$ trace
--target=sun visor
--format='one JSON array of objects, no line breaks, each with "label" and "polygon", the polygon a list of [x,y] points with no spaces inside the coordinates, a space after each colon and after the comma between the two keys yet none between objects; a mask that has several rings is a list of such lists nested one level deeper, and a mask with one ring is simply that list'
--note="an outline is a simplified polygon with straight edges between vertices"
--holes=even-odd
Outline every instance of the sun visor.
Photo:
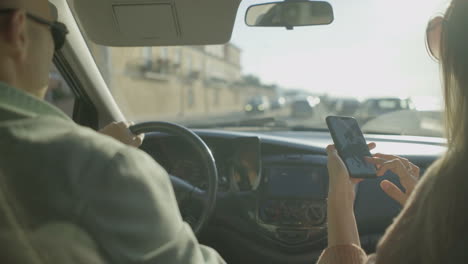
[{"label": "sun visor", "polygon": [[240,0],[221,1],[217,0],[199,0],[195,1],[179,0],[166,1],[156,0],[129,0],[125,1],[119,0],[75,0],[73,3],[80,23],[87,36],[97,44],[111,46],[159,46],[182,45],[200,45],[223,44],[230,40]]},{"label": "sun visor", "polygon": [[[140,39],[146,39],[177,38],[179,35],[176,21],[170,4],[153,4],[149,5],[115,5],[113,8],[115,17],[118,24],[118,30],[123,33],[126,37]],[[139,30],[134,30],[136,26]]]}]

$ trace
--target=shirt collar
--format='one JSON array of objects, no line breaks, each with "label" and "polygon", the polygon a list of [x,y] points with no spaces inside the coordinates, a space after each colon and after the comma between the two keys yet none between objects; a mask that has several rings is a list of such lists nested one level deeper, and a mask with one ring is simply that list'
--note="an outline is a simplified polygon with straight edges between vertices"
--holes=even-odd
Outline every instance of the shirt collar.
[{"label": "shirt collar", "polygon": [[14,88],[5,83],[0,82],[0,109],[4,109],[8,111],[13,112],[32,117],[43,116],[41,115],[53,116],[57,117],[71,121],[71,120],[66,114],[56,107],[45,101],[31,95],[19,89]]}]

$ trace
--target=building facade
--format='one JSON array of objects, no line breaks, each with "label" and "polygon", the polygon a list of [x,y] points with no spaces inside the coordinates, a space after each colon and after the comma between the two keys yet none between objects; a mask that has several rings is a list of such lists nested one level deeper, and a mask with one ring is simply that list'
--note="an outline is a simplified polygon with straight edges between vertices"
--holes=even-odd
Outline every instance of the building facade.
[{"label": "building facade", "polygon": [[244,104],[250,98],[257,95],[269,95],[273,96],[274,92],[261,86],[252,86],[243,82],[241,62],[242,51],[237,47],[231,44],[222,45],[204,46],[152,47],[115,48],[92,45],[90,47],[101,72],[112,94],[128,119],[136,121],[159,120],[173,120],[201,116],[220,115],[243,111]]}]

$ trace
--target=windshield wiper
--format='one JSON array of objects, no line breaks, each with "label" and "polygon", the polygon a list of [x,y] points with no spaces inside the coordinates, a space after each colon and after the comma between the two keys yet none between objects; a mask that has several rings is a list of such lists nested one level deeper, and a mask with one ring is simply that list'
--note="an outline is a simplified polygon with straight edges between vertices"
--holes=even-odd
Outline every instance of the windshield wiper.
[{"label": "windshield wiper", "polygon": [[291,126],[288,128],[292,131],[305,131],[322,132],[329,132],[329,129],[324,127],[314,127],[308,126],[298,125],[296,126]]},{"label": "windshield wiper", "polygon": [[403,135],[402,133],[388,132],[383,131],[367,130],[362,130],[363,134],[368,134],[385,135]]},{"label": "windshield wiper", "polygon": [[278,128],[288,128],[286,122],[280,121],[273,117],[264,117],[260,118],[250,118],[232,121],[220,122],[209,123],[201,124],[191,124],[187,125],[188,127],[199,128],[205,128],[228,127],[255,127]]},{"label": "windshield wiper", "polygon": [[325,132],[329,132],[328,127],[318,127],[299,125],[291,125],[286,122],[273,117],[263,117],[259,118],[251,118],[239,120],[223,122],[218,122],[198,124],[194,124],[188,125],[188,127],[205,129],[208,128],[215,128],[238,127],[259,127],[267,129],[278,129],[292,131],[302,131]]}]

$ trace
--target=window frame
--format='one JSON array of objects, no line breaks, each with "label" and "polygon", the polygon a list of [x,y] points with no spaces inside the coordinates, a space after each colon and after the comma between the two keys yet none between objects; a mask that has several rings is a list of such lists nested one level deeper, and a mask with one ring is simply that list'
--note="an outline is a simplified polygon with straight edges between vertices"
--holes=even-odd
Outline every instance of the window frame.
[{"label": "window frame", "polygon": [[89,127],[96,130],[99,128],[99,117],[96,108],[89,97],[84,90],[79,87],[83,87],[74,73],[70,65],[66,61],[60,51],[55,53],[53,59],[53,63],[61,75],[63,79],[71,89],[75,96],[75,101],[73,107],[73,113],[72,118],[76,123],[80,125]]}]

